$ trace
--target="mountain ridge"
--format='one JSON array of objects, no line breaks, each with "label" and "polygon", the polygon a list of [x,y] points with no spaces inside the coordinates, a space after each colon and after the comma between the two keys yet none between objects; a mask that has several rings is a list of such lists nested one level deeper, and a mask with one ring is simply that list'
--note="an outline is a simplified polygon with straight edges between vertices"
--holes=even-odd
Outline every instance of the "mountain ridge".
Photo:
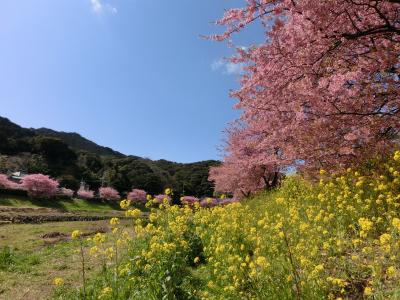
[{"label": "mountain ridge", "polygon": [[211,196],[213,192],[213,184],[208,181],[209,167],[219,165],[220,161],[212,160],[206,160],[189,163],[182,163],[170,161],[164,159],[154,160],[132,155],[126,155],[107,147],[101,146],[75,132],[56,131],[48,128],[24,128],[4,117],[0,117],[0,173],[12,171],[23,171],[29,173],[43,173],[58,179],[62,186],[75,189],[79,188],[80,182],[84,181],[93,189],[97,189],[101,185],[105,184],[117,189],[123,194],[134,188],[144,189],[152,194],[161,193],[165,187],[172,187],[178,195],[187,192],[195,196]]},{"label": "mountain ridge", "polygon": [[127,155],[121,153],[109,147],[102,146],[84,137],[80,134],[76,132],[72,132],[58,131],[51,129],[43,127],[37,129],[31,128],[33,131],[41,135],[49,136],[58,138],[62,140],[72,148],[79,151],[80,150],[91,152],[101,155],[113,155],[117,157],[126,157]]}]

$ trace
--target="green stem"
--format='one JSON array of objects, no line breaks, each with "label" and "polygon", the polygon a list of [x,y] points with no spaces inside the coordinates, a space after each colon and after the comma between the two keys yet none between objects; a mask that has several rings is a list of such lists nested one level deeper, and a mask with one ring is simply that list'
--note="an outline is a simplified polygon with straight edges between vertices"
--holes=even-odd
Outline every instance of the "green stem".
[{"label": "green stem", "polygon": [[82,273],[83,291],[83,299],[86,299],[86,284],[85,263],[85,259],[84,255],[83,244],[81,240],[80,243],[80,251],[81,255]]},{"label": "green stem", "polygon": [[285,232],[283,230],[284,235],[284,239],[286,246],[288,250],[289,261],[292,268],[292,271],[295,283],[296,291],[296,299],[301,299],[301,290],[299,282],[299,275],[296,268],[290,246]]}]

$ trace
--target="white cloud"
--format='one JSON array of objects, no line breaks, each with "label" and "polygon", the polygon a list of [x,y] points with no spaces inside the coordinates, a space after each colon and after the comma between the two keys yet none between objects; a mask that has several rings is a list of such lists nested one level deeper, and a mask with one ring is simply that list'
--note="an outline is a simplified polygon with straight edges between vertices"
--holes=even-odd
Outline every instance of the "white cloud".
[{"label": "white cloud", "polygon": [[103,7],[102,6],[102,5],[99,0],[91,0],[92,8],[94,12],[99,13],[101,12]]},{"label": "white cloud", "polygon": [[90,0],[93,11],[97,14],[101,14],[106,11],[111,12],[109,13],[115,14],[118,12],[116,8],[109,4],[106,4],[102,3],[102,0]]},{"label": "white cloud", "polygon": [[218,60],[214,61],[211,65],[211,69],[214,71],[216,71],[220,69],[224,64],[224,61],[220,59],[221,60]]},{"label": "white cloud", "polygon": [[223,74],[230,75],[239,75],[243,74],[244,70],[244,63],[233,63],[229,61],[221,59],[215,61],[211,64],[211,68],[214,72],[215,71],[221,70]]},{"label": "white cloud", "polygon": [[244,64],[242,63],[232,63],[230,62],[225,65],[225,66],[227,74],[231,75],[232,74],[242,74],[244,71]]}]

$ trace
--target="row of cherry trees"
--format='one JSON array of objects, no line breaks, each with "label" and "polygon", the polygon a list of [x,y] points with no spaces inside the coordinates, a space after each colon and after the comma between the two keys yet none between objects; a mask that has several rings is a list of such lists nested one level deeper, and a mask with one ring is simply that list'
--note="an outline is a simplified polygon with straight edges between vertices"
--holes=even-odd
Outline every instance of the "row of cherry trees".
[{"label": "row of cherry trees", "polygon": [[[0,189],[6,189],[23,190],[27,191],[28,195],[32,197],[42,197],[49,198],[53,197],[57,195],[62,195],[68,197],[73,197],[75,193],[73,190],[65,188],[60,188],[58,181],[53,179],[46,175],[40,174],[33,174],[23,177],[20,183],[15,182],[10,180],[5,174],[0,174]],[[110,200],[119,200],[120,198],[118,191],[110,187],[103,187],[98,190],[98,194],[99,198]],[[76,193],[78,197],[86,199],[91,199],[95,197],[95,192],[88,189],[84,189],[80,188]],[[138,191],[137,189],[132,191]]]},{"label": "row of cherry trees", "polygon": [[230,60],[245,66],[239,89],[231,94],[238,100],[236,107],[243,112],[240,118],[228,131],[228,139],[224,164],[211,169],[210,179],[215,181],[216,189],[244,195],[275,183],[275,175],[291,165],[309,174],[315,174],[316,170],[322,168],[336,172],[367,159],[384,154],[392,149],[399,132],[399,108],[400,0],[338,0],[326,1],[304,0],[247,0],[243,7],[227,10],[224,17],[216,23],[225,27],[225,33],[211,37],[218,41],[230,40],[232,36],[251,24],[262,26],[265,33],[265,42],[246,48],[237,46],[237,55]]}]

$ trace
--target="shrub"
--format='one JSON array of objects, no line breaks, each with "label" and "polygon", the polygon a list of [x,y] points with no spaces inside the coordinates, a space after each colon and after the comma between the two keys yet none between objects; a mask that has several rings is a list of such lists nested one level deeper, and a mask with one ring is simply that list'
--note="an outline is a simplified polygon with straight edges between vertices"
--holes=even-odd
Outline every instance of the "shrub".
[{"label": "shrub", "polygon": [[12,183],[8,178],[8,176],[3,174],[0,174],[0,188],[5,189],[10,189],[12,187]]},{"label": "shrub", "polygon": [[158,194],[160,195],[155,195],[153,198],[153,203],[155,203],[159,204],[163,203],[165,199],[169,204],[171,201],[171,197],[165,194]]},{"label": "shrub", "polygon": [[94,192],[90,190],[83,189],[79,189],[77,193],[77,195],[81,198],[86,199],[90,199],[94,198]]},{"label": "shrub", "polygon": [[24,177],[22,180],[21,186],[27,191],[29,196],[34,197],[45,197],[47,198],[52,197],[58,193],[58,187],[59,183],[55,180],[51,179],[49,176],[41,174],[32,174]]},{"label": "shrub", "polygon": [[13,190],[21,189],[22,188],[20,184],[17,183],[10,180],[9,180],[8,176],[4,174],[0,174],[0,189],[4,189]]},{"label": "shrub", "polygon": [[69,198],[73,197],[74,193],[74,191],[70,189],[66,188],[61,188],[60,191],[61,195],[68,197],[71,197]]},{"label": "shrub", "polygon": [[218,203],[218,201],[214,198],[212,198],[208,197],[200,201],[200,206],[203,207],[213,207],[217,205]]},{"label": "shrub", "polygon": [[200,201],[197,197],[191,196],[183,196],[182,198],[181,196],[181,200],[180,198],[182,204],[192,206],[196,203],[199,203]]},{"label": "shrub", "polygon": [[146,203],[147,199],[147,195],[146,191],[139,189],[134,189],[127,195],[128,200],[134,201],[132,202]]},{"label": "shrub", "polygon": [[110,200],[118,200],[120,199],[120,195],[119,195],[118,191],[110,187],[103,187],[99,189],[99,197],[103,199]]}]

